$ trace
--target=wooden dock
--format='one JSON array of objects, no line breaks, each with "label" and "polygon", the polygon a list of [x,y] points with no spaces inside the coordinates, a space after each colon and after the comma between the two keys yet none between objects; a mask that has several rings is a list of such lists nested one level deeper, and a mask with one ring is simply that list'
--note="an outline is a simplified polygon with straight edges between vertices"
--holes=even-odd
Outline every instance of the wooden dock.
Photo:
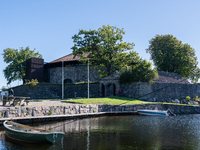
[{"label": "wooden dock", "polygon": [[54,121],[69,120],[79,119],[88,118],[96,117],[107,116],[112,116],[129,115],[138,115],[138,112],[136,111],[125,111],[121,112],[106,112],[90,113],[79,114],[67,115],[56,115],[44,116],[28,117],[24,117],[8,118],[0,118],[0,125],[3,125],[3,122],[6,120],[12,121],[20,123],[31,123],[48,122]]}]

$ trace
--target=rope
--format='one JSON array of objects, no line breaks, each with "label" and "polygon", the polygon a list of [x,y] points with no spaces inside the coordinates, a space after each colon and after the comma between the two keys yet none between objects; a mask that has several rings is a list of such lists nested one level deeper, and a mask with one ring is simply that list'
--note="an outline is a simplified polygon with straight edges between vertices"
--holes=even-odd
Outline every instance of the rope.
[{"label": "rope", "polygon": [[[79,120],[72,120],[72,121],[64,123],[64,125],[72,123],[77,121]],[[58,127],[63,126],[63,124],[61,125],[55,126],[49,129],[50,130],[54,129]]]}]

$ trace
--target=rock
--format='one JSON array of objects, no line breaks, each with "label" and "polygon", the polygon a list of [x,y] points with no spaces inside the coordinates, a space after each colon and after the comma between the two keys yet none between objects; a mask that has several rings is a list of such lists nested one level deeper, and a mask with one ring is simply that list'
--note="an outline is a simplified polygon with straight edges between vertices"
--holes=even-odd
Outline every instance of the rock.
[{"label": "rock", "polygon": [[189,105],[193,105],[193,104],[190,100],[188,103]]},{"label": "rock", "polygon": [[193,100],[193,105],[199,105],[198,102],[194,101]]},{"label": "rock", "polygon": [[181,102],[177,99],[173,100],[172,99],[172,103],[179,103]]}]

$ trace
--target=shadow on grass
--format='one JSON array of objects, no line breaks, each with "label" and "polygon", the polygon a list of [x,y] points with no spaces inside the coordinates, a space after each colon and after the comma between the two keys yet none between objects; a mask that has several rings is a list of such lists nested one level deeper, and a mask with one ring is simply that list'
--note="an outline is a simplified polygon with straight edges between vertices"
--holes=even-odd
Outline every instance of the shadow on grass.
[{"label": "shadow on grass", "polygon": [[60,102],[64,103],[77,104],[82,104],[84,103],[76,102],[68,101],[64,100],[66,101],[62,101]]},{"label": "shadow on grass", "polygon": [[129,101],[141,101],[143,100],[133,99],[135,98],[123,97],[116,96],[112,96],[110,97],[104,97],[106,98],[115,99]]}]

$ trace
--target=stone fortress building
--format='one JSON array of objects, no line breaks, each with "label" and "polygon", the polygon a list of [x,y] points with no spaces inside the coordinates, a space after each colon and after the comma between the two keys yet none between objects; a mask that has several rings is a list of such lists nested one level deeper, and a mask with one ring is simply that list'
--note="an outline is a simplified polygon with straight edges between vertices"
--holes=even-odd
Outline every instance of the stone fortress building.
[{"label": "stone fortress building", "polygon": [[[55,60],[45,64],[43,59],[33,58],[28,59],[27,62],[26,79],[31,80],[31,79],[35,79],[37,78],[39,82],[46,82],[52,84],[62,84],[62,72],[64,73],[63,75],[64,79],[64,83],[66,83],[87,82],[88,78],[88,76],[87,65],[84,64],[80,62],[80,58],[81,57],[77,56],[74,58],[74,56],[72,53]],[[159,78],[153,81],[156,81],[154,82],[171,83],[175,83],[190,84],[187,79],[184,79],[183,77],[176,73],[172,73],[160,71],[157,73],[159,74]],[[94,68],[90,65],[89,72],[89,80],[92,82],[98,82],[102,79],[99,78],[98,72],[99,68]]]},{"label": "stone fortress building", "polygon": [[[83,64],[79,61],[81,57],[76,56],[77,57],[73,58],[74,56],[73,54],[70,54],[45,64],[43,59],[33,58],[29,58],[31,59],[27,60],[27,64],[26,79],[31,80],[31,79],[35,79],[37,78],[39,82],[46,82],[52,84],[62,84],[62,74],[64,78],[64,83],[66,83],[87,82],[88,78],[88,76],[87,65]],[[94,82],[99,81],[98,68],[93,69],[90,65],[89,74],[89,78],[91,82]],[[61,73],[63,72],[64,74]]]},{"label": "stone fortress building", "polygon": [[[67,85],[79,82],[88,82],[88,70],[87,65],[80,62],[80,57],[76,56],[75,59],[73,54],[69,54],[67,55],[45,64],[43,59],[33,58],[27,59],[26,79],[29,80],[37,78],[39,82],[43,82],[48,83],[54,85],[61,85],[63,79],[66,86]],[[155,91],[155,88],[164,83],[169,84],[173,87],[172,83],[173,84],[181,84],[187,85],[191,83],[186,79],[176,73],[172,73],[160,71],[158,72],[159,78],[155,80],[155,85],[138,84],[131,87],[132,92],[127,90],[127,85],[119,85],[118,77],[114,76],[110,76],[100,79],[98,72],[99,68],[93,68],[91,65],[89,68],[89,78],[90,82],[96,82],[95,88],[91,89],[90,91],[95,89],[94,93],[95,97],[114,96],[118,94],[119,87],[123,92],[124,96],[133,97],[139,93],[143,94],[145,90],[147,94],[152,92],[152,90]],[[87,87],[85,84],[84,89],[80,88],[77,92],[78,86],[76,87],[72,93],[82,93],[87,91]],[[69,93],[71,90],[66,91]],[[69,96],[64,97],[66,98]]]}]

